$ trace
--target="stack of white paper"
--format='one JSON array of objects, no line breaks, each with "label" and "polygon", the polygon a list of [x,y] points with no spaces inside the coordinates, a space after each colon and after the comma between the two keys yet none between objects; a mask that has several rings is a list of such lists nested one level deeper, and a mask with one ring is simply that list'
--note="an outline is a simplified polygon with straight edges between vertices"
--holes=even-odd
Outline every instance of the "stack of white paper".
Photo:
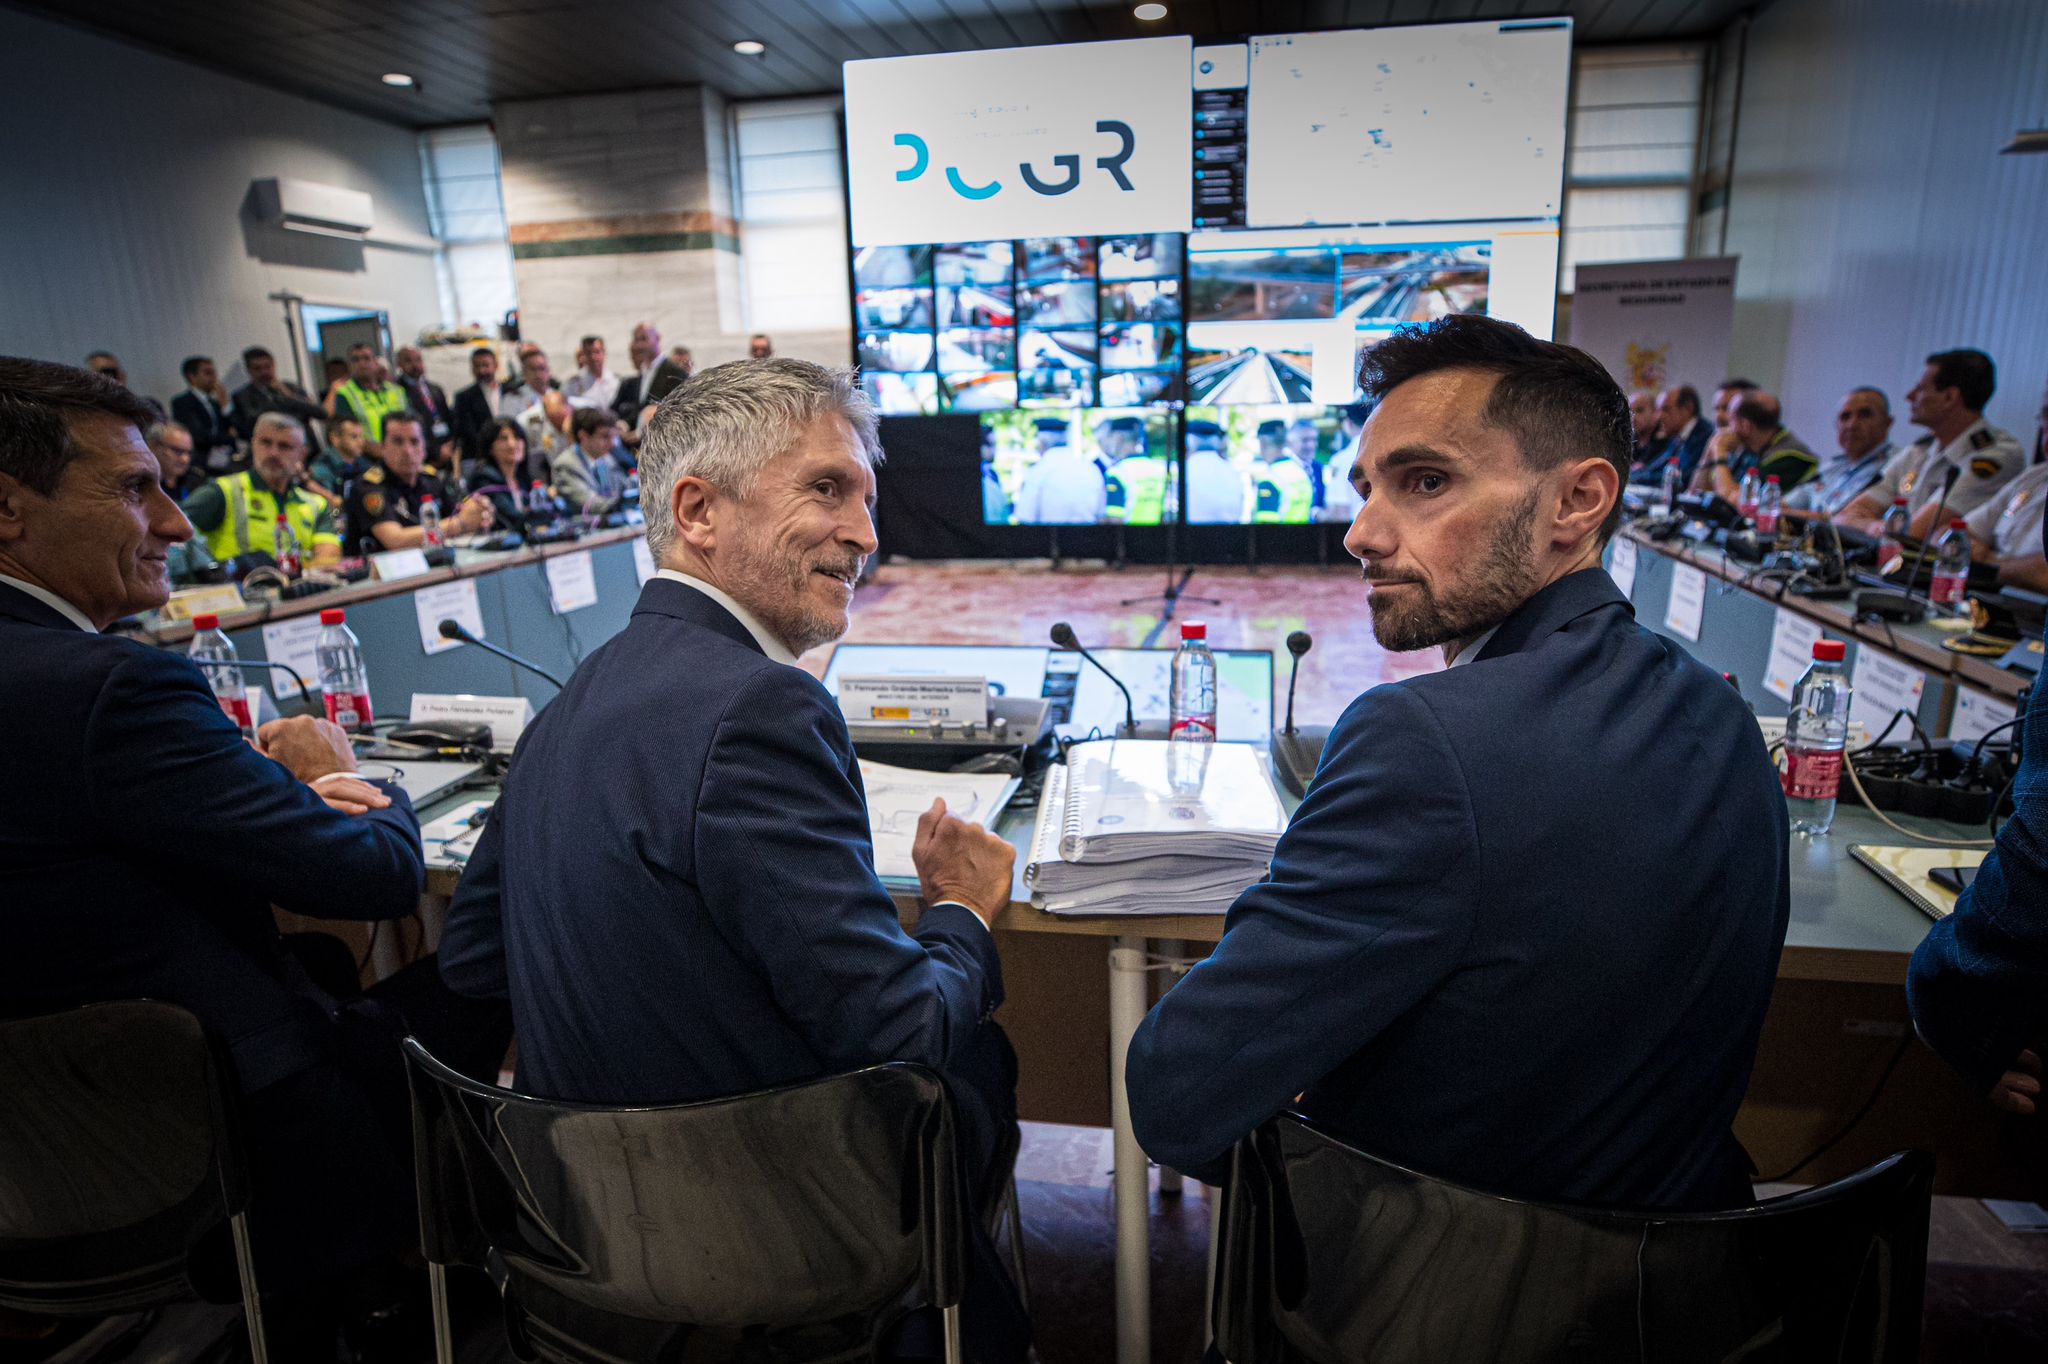
[{"label": "stack of white paper", "polygon": [[937,798],[944,798],[949,814],[990,828],[1020,783],[1006,774],[964,774],[905,769],[862,759],[860,763],[877,873],[884,878],[917,879],[912,854],[917,822]]},{"label": "stack of white paper", "polygon": [[1055,914],[1181,914],[1225,912],[1243,890],[1263,878],[1287,819],[1262,754],[1249,744],[1212,745],[1200,793],[1188,797],[1174,793],[1168,776],[1169,742],[1121,739],[1079,744],[1070,749],[1068,764],[1049,771],[1026,878],[1035,905]]}]

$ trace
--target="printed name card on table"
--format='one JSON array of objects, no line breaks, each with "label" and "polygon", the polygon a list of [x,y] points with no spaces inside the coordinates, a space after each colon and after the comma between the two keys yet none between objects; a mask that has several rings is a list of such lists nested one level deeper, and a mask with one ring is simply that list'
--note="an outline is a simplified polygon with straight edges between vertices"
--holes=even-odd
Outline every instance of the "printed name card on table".
[{"label": "printed name card on table", "polygon": [[1671,590],[1664,622],[1666,628],[1695,643],[1700,637],[1708,588],[1706,573],[1692,565],[1678,564],[1674,568]]},{"label": "printed name card on table", "polygon": [[644,586],[657,572],[647,540],[643,537],[632,541],[632,550],[635,566],[637,585]]},{"label": "printed name card on table", "polygon": [[524,697],[502,697],[467,694],[438,694],[414,693],[409,719],[414,722],[447,720],[486,724],[491,730],[493,747],[506,750],[512,749],[535,714],[531,701]]},{"label": "printed name card on table", "polygon": [[1637,570],[1637,547],[1634,541],[1624,536],[1617,536],[1611,542],[1608,570],[1623,596],[1632,596]]},{"label": "printed name card on table", "polygon": [[[1973,743],[1998,727],[2013,720],[2018,714],[2014,706],[1985,694],[1958,687],[1949,729],[1948,738]],[[2000,736],[2000,742],[2009,740],[2015,731],[2009,730]]]},{"label": "printed name card on table", "polygon": [[440,633],[440,621],[450,618],[478,637],[486,637],[475,580],[458,579],[419,590],[413,597],[423,652],[430,656],[461,646],[461,641],[443,638]]},{"label": "printed name card on table", "polygon": [[377,581],[397,581],[427,574],[431,569],[422,548],[412,548],[376,553],[369,556],[369,562]]},{"label": "printed name card on table", "polygon": [[551,602],[555,614],[560,615],[596,604],[598,596],[591,550],[583,550],[548,558],[544,564],[549,585]]},{"label": "printed name card on table", "polygon": [[985,724],[988,720],[988,689],[985,677],[850,675],[840,678],[839,699],[842,711],[849,722],[870,721],[919,722],[943,721],[955,724]]},{"label": "printed name card on table", "polygon": [[1776,611],[1764,684],[1766,690],[1778,698],[1789,702],[1796,682],[1812,661],[1813,646],[1823,635],[1822,625],[1779,607]]},{"label": "printed name card on table", "polygon": [[317,646],[323,627],[316,613],[266,624],[262,628],[263,647],[266,660],[291,667],[308,689],[319,686]]},{"label": "printed name card on table", "polygon": [[[1927,678],[1921,670],[1888,657],[1872,647],[1859,646],[1851,677],[1852,692],[1851,723],[1861,723],[1872,739],[1884,732],[1901,709],[1917,717]],[[1910,723],[1901,720],[1890,732],[1886,743],[1903,746],[1913,742],[1913,730]]]}]

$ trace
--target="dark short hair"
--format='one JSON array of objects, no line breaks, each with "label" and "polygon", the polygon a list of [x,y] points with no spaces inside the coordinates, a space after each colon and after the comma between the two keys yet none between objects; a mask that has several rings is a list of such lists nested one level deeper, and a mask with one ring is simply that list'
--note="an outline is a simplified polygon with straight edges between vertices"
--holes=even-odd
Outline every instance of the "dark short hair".
[{"label": "dark short hair", "polygon": [[182,377],[189,381],[200,365],[213,363],[211,357],[203,355],[192,355],[182,361],[180,368]]},{"label": "dark short hair", "polygon": [[71,422],[81,417],[104,413],[125,420],[144,433],[156,418],[150,407],[123,385],[88,370],[32,359],[0,357],[0,470],[43,498],[54,496],[65,469],[83,453],[71,438]]},{"label": "dark short hair", "polygon": [[334,426],[345,424],[351,424],[360,427],[364,424],[359,417],[344,412],[335,416],[326,419],[330,434]]},{"label": "dark short hair", "polygon": [[1981,412],[1988,404],[1996,389],[1996,372],[1992,359],[1986,353],[1972,349],[1957,349],[1928,355],[1926,363],[1935,368],[1934,381],[1938,388],[1957,388],[1962,402],[1970,411]]},{"label": "dark short hair", "polygon": [[274,359],[273,355],[268,349],[261,346],[250,346],[241,353],[241,360],[245,367],[257,358]]},{"label": "dark short hair", "polygon": [[369,342],[360,341],[347,347],[345,354],[352,358],[357,351],[367,351],[374,357],[378,357],[380,353],[377,347]]},{"label": "dark short hair", "polygon": [[406,423],[421,428],[423,436],[425,431],[425,422],[418,413],[408,410],[398,410],[384,416],[381,431],[387,431],[395,423]]},{"label": "dark short hair", "polygon": [[1748,378],[1734,377],[1725,380],[1717,387],[1716,391],[1732,390],[1741,391],[1755,390],[1761,386]]},{"label": "dark short hair", "polygon": [[1756,390],[1746,390],[1747,395],[1734,406],[1733,415],[1735,419],[1745,421],[1764,431],[1773,431],[1781,425],[1782,416],[1780,406]]},{"label": "dark short hair", "polygon": [[1680,406],[1688,409],[1697,417],[1703,409],[1700,397],[1696,389],[1690,385],[1679,385],[1676,389],[1676,400]]},{"label": "dark short hair", "polygon": [[[1621,484],[1626,486],[1634,448],[1633,422],[1625,395],[1602,364],[1581,349],[1535,339],[1519,326],[1489,317],[1459,314],[1396,333],[1365,352],[1360,363],[1359,382],[1367,399],[1381,400],[1405,382],[1441,371],[1474,370],[1498,376],[1478,416],[1483,425],[1512,435],[1525,467],[1546,472],[1577,458],[1600,457],[1615,467]],[[1622,501],[1618,496],[1599,532],[1604,540],[1619,523]]]},{"label": "dark short hair", "polygon": [[1286,428],[1286,422],[1276,419],[1269,419],[1260,423],[1256,430],[1257,437],[1262,440],[1270,438],[1284,440]]},{"label": "dark short hair", "polygon": [[1373,409],[1371,404],[1362,402],[1347,404],[1342,410],[1343,418],[1346,422],[1361,426],[1370,418]]},{"label": "dark short hair", "polygon": [[616,427],[618,423],[617,415],[608,409],[598,408],[579,408],[574,412],[571,422],[571,431],[574,436],[579,437],[609,427]]},{"label": "dark short hair", "polygon": [[604,338],[600,335],[592,334],[580,337],[580,344],[587,347],[592,342],[604,343]]},{"label": "dark short hair", "polygon": [[530,450],[530,443],[524,426],[517,418],[498,417],[482,432],[477,448],[480,456],[487,460],[500,432],[509,431],[516,436],[523,454]]}]

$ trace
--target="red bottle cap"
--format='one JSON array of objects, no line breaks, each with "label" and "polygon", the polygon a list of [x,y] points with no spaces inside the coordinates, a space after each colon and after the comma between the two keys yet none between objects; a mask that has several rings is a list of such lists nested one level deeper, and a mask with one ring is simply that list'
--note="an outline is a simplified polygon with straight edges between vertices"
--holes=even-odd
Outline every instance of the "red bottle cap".
[{"label": "red bottle cap", "polygon": [[1844,641],[1823,639],[1816,642],[1813,647],[1812,656],[1816,661],[1840,662],[1845,659],[1846,646]]},{"label": "red bottle cap", "polygon": [[1897,507],[1909,506],[1908,500],[1904,497],[1893,499],[1892,506]]},{"label": "red bottle cap", "polygon": [[346,618],[344,609],[335,608],[327,608],[320,611],[319,616],[320,623],[324,626],[342,625]]},{"label": "red bottle cap", "polygon": [[1950,530],[1967,530],[1967,521],[1961,518],[1952,520],[1949,524]]},{"label": "red bottle cap", "polygon": [[219,616],[215,614],[205,614],[193,617],[192,623],[196,631],[207,631],[219,628]]},{"label": "red bottle cap", "polygon": [[1780,477],[1774,475],[1766,477],[1766,483],[1774,485],[1780,484]]},{"label": "red bottle cap", "polygon": [[1181,624],[1181,637],[1184,641],[1195,640],[1206,640],[1206,626],[1205,622],[1189,621]]}]

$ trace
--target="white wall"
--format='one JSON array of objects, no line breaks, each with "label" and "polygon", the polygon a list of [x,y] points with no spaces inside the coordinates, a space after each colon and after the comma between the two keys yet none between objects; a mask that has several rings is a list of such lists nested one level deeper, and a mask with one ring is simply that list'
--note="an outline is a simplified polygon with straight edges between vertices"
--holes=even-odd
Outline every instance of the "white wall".
[{"label": "white wall", "polygon": [[1750,32],[1729,211],[1727,251],[1740,257],[1733,369],[1785,394],[1788,423],[1818,446],[1831,441],[1834,406],[1849,387],[1868,382],[1885,388],[1902,414],[1894,437],[1918,435],[1903,418],[1903,398],[1929,352],[1956,347],[1982,348],[1998,362],[1999,388],[1988,415],[2030,445],[2048,361],[2048,155],[1998,156],[2015,128],[2048,126],[2048,4],[2040,0],[1779,0],[1762,11]]},{"label": "white wall", "polygon": [[315,302],[385,308],[400,342],[440,319],[432,254],[286,233],[255,223],[246,206],[252,180],[282,175],[366,191],[374,198],[378,232],[425,240],[429,231],[414,133],[0,7],[0,50],[9,53],[7,80],[0,82],[0,127],[6,128],[6,192],[0,195],[0,352],[81,364],[89,349],[113,349],[137,390],[165,399],[182,386],[177,363],[189,353],[210,353],[227,370],[243,346],[265,344],[291,375],[282,307],[265,296],[288,288]]}]

